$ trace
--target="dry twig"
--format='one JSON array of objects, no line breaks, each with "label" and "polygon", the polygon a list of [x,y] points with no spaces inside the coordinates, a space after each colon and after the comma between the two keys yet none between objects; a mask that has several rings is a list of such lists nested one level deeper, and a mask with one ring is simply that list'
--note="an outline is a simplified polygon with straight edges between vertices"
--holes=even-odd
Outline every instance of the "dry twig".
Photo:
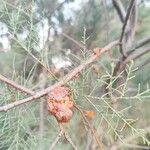
[{"label": "dry twig", "polygon": [[62,32],[62,36],[63,36],[74,43],[80,48],[84,49],[84,45],[81,43],[77,41],[73,38],[65,33]]},{"label": "dry twig", "polygon": [[126,31],[126,27],[128,22],[128,20],[130,16],[131,11],[134,4],[135,0],[131,0],[128,8],[127,11],[126,15],[122,29],[122,30],[119,42],[120,42],[120,51],[123,56],[126,57],[126,55],[123,49],[123,41],[124,35]]},{"label": "dry twig", "polygon": [[11,86],[16,89],[20,91],[30,95],[34,95],[35,93],[35,92],[29,89],[18,84],[11,80],[10,80],[7,78],[1,75],[0,76],[0,80]]},{"label": "dry twig", "polygon": [[113,0],[113,4],[117,12],[122,23],[124,23],[125,18],[126,14],[125,10],[121,1],[119,0]]},{"label": "dry twig", "polygon": [[98,138],[93,128],[86,117],[85,116],[85,115],[81,109],[76,105],[74,107],[80,112],[83,118],[87,124],[91,131],[98,145],[99,149],[99,150],[103,150],[103,147],[101,142]]},{"label": "dry twig", "polygon": [[128,56],[129,55],[135,51],[137,49],[149,43],[150,43],[150,36],[147,37],[137,42],[135,46],[128,52]]},{"label": "dry twig", "polygon": [[64,133],[64,132],[65,131],[61,130],[55,139],[51,146],[50,146],[49,150],[53,150],[55,146],[58,142]]},{"label": "dry twig", "polygon": [[69,136],[65,130],[64,135],[66,139],[70,144],[73,148],[75,150],[77,150],[77,148]]},{"label": "dry twig", "polygon": [[[110,150],[115,150],[125,146],[129,144],[127,143],[131,143],[129,142],[132,141],[140,135],[135,134],[130,136],[129,136],[124,139],[123,142],[119,141],[118,141],[111,146]],[[146,127],[145,127],[143,131],[144,131],[145,134],[150,132],[150,126]]]},{"label": "dry twig", "polygon": [[61,86],[65,84],[70,80],[77,74],[79,73],[90,64],[93,62],[103,54],[103,53],[108,51],[115,46],[119,44],[119,42],[118,41],[114,41],[110,43],[104,47],[98,50],[101,50],[95,54],[94,54],[87,60],[82,64],[77,67],[72,71],[65,76],[58,82],[51,86],[45,89],[38,92],[37,92],[31,96],[27,98],[11,103],[4,106],[1,106],[0,108],[0,112],[3,111],[8,111],[8,110],[20,105],[37,99],[45,95],[46,95],[52,90],[58,86]]},{"label": "dry twig", "polygon": [[143,63],[139,66],[135,67],[135,70],[132,71],[135,72],[141,69],[145,66],[149,64],[150,62],[150,58],[148,58],[143,62],[145,63]]},{"label": "dry twig", "polygon": [[139,52],[134,54],[134,53],[130,55],[128,55],[128,56],[125,60],[121,62],[120,67],[118,68],[120,72],[123,68],[124,68],[126,64],[130,62],[131,60],[135,60],[147,53],[150,52],[150,47],[145,47],[147,48],[144,48],[140,51]]},{"label": "dry twig", "polygon": [[73,148],[75,150],[77,150],[77,148],[67,133],[63,127],[61,123],[60,125],[59,123],[60,131],[59,133],[50,147],[49,150],[53,150],[56,145],[62,136],[63,136],[63,134],[66,139],[70,144]]}]

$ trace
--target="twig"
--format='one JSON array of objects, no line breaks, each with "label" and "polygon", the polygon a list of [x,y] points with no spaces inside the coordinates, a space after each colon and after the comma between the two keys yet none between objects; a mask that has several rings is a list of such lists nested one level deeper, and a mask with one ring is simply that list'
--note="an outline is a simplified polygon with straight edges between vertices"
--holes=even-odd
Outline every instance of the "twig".
[{"label": "twig", "polygon": [[19,41],[13,34],[9,32],[9,33],[12,37],[24,50],[37,62],[46,70],[47,70],[47,71],[51,76],[52,74],[52,76],[56,81],[57,79],[57,78],[50,69],[47,68],[37,57],[33,54],[32,53],[29,49],[28,49],[21,43]]},{"label": "twig", "polygon": [[47,17],[50,18],[51,18],[51,17],[55,12],[57,10],[61,9],[66,2],[68,2],[68,0],[64,0],[64,1],[60,3],[50,12],[49,12]]},{"label": "twig", "polygon": [[35,93],[35,92],[29,89],[18,84],[13,81],[8,79],[8,78],[5,77],[0,74],[0,80],[13,87],[16,89],[21,91],[22,92],[26,93],[30,95],[34,95]]},{"label": "twig", "polygon": [[131,60],[135,60],[147,53],[150,52],[150,47],[147,47],[145,48],[138,53],[132,54],[127,57],[123,62],[121,62],[119,69],[120,70],[122,70],[125,66],[125,65],[131,61]]},{"label": "twig", "polygon": [[65,131],[61,130],[52,144],[49,149],[49,150],[53,150],[55,146],[58,142],[64,133],[64,132]]},{"label": "twig", "polygon": [[58,82],[51,86],[45,89],[35,93],[35,94],[27,98],[11,103],[0,107],[0,112],[3,111],[8,111],[10,109],[20,105],[37,99],[49,93],[50,91],[59,86],[61,86],[65,84],[70,80],[77,74],[79,73],[90,64],[93,62],[103,54],[103,53],[108,51],[115,46],[119,44],[119,42],[118,41],[114,41],[110,43],[106,46],[100,49],[100,52],[96,54],[94,54],[87,60],[82,64],[77,67],[72,71],[65,76]]},{"label": "twig", "polygon": [[[144,47],[146,48],[140,49],[140,52],[139,53],[135,53],[134,55],[129,56],[127,61],[128,63],[129,61],[128,60],[135,60],[147,53],[150,52],[150,47]],[[126,61],[126,60],[125,59],[125,61]]]},{"label": "twig", "polygon": [[124,144],[124,147],[128,147],[134,149],[146,150],[150,150],[150,147],[149,146],[145,146],[132,144]]},{"label": "twig", "polygon": [[59,122],[59,127],[62,132],[63,130],[63,134],[67,141],[70,143],[74,150],[77,150],[77,148],[73,142],[70,137],[65,130],[62,124],[60,123]]},{"label": "twig", "polygon": [[74,43],[80,48],[84,49],[84,45],[81,43],[77,41],[73,38],[65,33],[62,32],[61,34],[63,34],[61,35],[68,39]]},{"label": "twig", "polygon": [[[118,73],[119,72],[123,70],[127,63],[128,64],[131,60],[135,60],[147,53],[150,52],[150,47],[145,47],[147,48],[140,49],[139,52],[133,52],[128,54],[126,58],[123,56],[121,57],[117,64],[116,64],[114,69],[113,72],[112,76],[116,76]],[[108,79],[107,81],[106,79],[106,84],[104,85],[105,93],[108,93],[107,96],[111,97],[109,95],[110,92],[109,92],[109,88],[105,88],[109,85],[110,81],[110,79]],[[134,70],[136,71],[138,70],[149,63],[150,63],[149,59],[148,61],[147,59],[143,64],[138,67],[139,66],[135,67],[139,69]],[[139,47],[141,47],[140,44]]]},{"label": "twig", "polygon": [[53,150],[53,149],[58,142],[60,138],[64,135],[64,136],[69,143],[70,143],[74,150],[78,150],[77,149],[75,145],[65,130],[62,125],[62,124],[59,123],[60,132],[59,133],[50,147],[49,150]]},{"label": "twig", "polygon": [[99,150],[103,150],[103,147],[101,142],[98,138],[93,128],[86,117],[85,116],[82,110],[76,105],[74,107],[80,112],[83,118],[88,125],[88,127],[89,127],[91,131],[94,136],[99,148]]},{"label": "twig", "polygon": [[145,63],[143,63],[139,66],[134,67],[137,69],[133,70],[133,73],[139,70],[140,70],[145,66],[150,63],[150,58],[147,59],[143,62]]},{"label": "twig", "polygon": [[106,32],[106,40],[108,43],[110,39],[109,35],[110,29],[110,24],[109,26],[110,22],[109,13],[106,2],[105,0],[102,0],[102,2],[104,10],[104,14],[106,22],[105,28]]},{"label": "twig", "polygon": [[[43,100],[40,101],[39,112],[39,150],[42,150],[43,148],[43,142],[42,138],[43,140],[44,130],[44,120],[45,114],[44,116],[45,112],[44,114],[45,110],[44,107],[45,101]],[[39,86],[40,89],[44,89],[46,86],[46,80],[45,75],[46,77],[46,71],[43,69],[41,74],[39,76],[39,80],[41,80],[42,81],[40,85]]]},{"label": "twig", "polygon": [[[130,44],[124,43],[123,42],[124,35],[129,41],[129,38],[133,38],[134,33],[133,33],[135,28],[135,24],[137,19],[137,15],[136,12],[137,14],[136,1],[134,0],[130,0],[130,3],[128,7],[126,15],[122,29],[122,31],[119,42],[120,42],[120,51],[122,55],[119,60],[115,66],[114,70],[112,75],[115,76],[116,76],[118,72],[119,72],[121,67],[120,67],[124,61],[128,59],[131,55],[130,56],[130,52],[126,52],[128,53],[126,55],[123,48],[123,44],[125,44],[129,46],[127,47],[131,47],[131,42],[130,40]],[[118,5],[114,7],[120,7],[117,9],[121,9],[122,6],[118,3],[120,3],[119,0],[113,0],[113,3],[115,3],[115,5]],[[110,82],[110,79],[109,78],[106,82],[107,84],[103,86],[105,86],[105,93],[109,93],[108,89],[106,87]],[[147,43],[147,40],[143,40],[145,41],[140,42],[135,48],[138,48],[138,46],[142,46]],[[131,51],[133,50],[134,51],[134,47]],[[128,20],[130,21],[128,24]],[[127,30],[126,28],[128,28],[128,31]],[[130,34],[128,33],[127,32],[130,32]],[[130,16],[131,13],[131,18]],[[129,25],[130,22],[130,27]]]},{"label": "twig", "polygon": [[124,23],[123,25],[121,34],[119,42],[120,42],[120,51],[123,56],[126,57],[126,55],[124,51],[122,46],[123,44],[122,40],[123,42],[123,40],[126,29],[126,28],[130,14],[135,1],[136,0],[131,0],[129,6],[127,10],[127,12]]},{"label": "twig", "polygon": [[40,106],[39,111],[39,150],[42,150],[43,148],[43,140],[42,142],[43,138],[44,126],[44,101],[40,101],[40,105],[39,108]]},{"label": "twig", "polygon": [[134,49],[139,48],[145,45],[146,44],[148,43],[145,41],[149,41],[147,40],[146,39],[148,39],[147,37],[144,41],[143,39],[140,43],[139,41],[139,43],[136,47],[132,49],[132,52],[129,52],[126,58],[122,57],[120,59],[116,65],[114,69],[113,75],[114,77],[117,73],[118,72],[121,70],[122,70],[122,69],[126,64],[130,62],[130,60],[135,60],[147,53],[150,52],[150,47],[143,48],[139,49],[139,52],[134,52]]},{"label": "twig", "polygon": [[[124,143],[123,145],[122,143],[122,147],[128,147],[133,149],[137,149],[136,150],[138,149],[143,150],[149,150],[150,149],[149,146],[145,146],[132,144],[128,144]],[[118,148],[117,144],[116,146],[114,146],[109,150],[114,150],[118,149]]]},{"label": "twig", "polygon": [[128,53],[129,56],[131,53],[132,53],[137,49],[149,43],[150,43],[150,36],[148,37],[147,37],[143,39],[138,42],[137,43]]},{"label": "twig", "polygon": [[67,133],[68,132],[64,132],[64,135],[67,141],[70,143],[74,150],[77,150],[77,148]]},{"label": "twig", "polygon": [[121,1],[119,0],[113,0],[113,4],[117,12],[122,23],[124,23],[125,18],[126,14],[126,13]]},{"label": "twig", "polygon": [[89,129],[87,132],[87,136],[86,141],[87,139],[86,146],[85,150],[90,150],[91,148],[92,142],[91,131]]},{"label": "twig", "polygon": [[[131,141],[132,141],[139,136],[138,134],[134,134],[134,135],[129,136],[124,139],[123,142],[117,141],[119,142],[117,142],[111,146],[110,150],[114,150],[118,149],[123,146],[127,144]],[[146,127],[145,127],[143,131],[145,134],[149,132],[150,132],[150,126]]]}]

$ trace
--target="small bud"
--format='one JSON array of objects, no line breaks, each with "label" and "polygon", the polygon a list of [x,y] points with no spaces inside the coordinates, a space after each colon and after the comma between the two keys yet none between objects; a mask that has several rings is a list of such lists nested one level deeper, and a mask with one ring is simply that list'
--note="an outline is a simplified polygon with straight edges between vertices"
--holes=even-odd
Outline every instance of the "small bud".
[{"label": "small bud", "polygon": [[94,55],[99,56],[100,54],[101,48],[95,48],[93,49]]}]

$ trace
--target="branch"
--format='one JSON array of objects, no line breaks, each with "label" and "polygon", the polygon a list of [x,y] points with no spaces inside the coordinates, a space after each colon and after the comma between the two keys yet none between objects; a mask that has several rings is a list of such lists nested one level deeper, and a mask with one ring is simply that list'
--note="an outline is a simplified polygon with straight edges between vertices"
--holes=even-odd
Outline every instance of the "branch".
[{"label": "branch", "polygon": [[[133,134],[135,135],[132,135],[128,137],[125,138],[123,142],[117,141],[119,142],[117,142],[111,146],[110,150],[114,150],[119,149],[123,146],[127,144],[131,141],[132,141],[136,138],[140,136],[137,134]],[[149,132],[150,132],[150,127],[148,126],[149,127],[144,128],[143,133],[144,131],[144,135],[145,134]]]},{"label": "branch", "polygon": [[61,9],[66,2],[68,2],[68,0],[64,0],[64,1],[60,3],[49,13],[47,17],[50,18],[51,18],[51,17],[55,12],[57,10]]},{"label": "branch", "polygon": [[132,53],[137,49],[149,43],[150,43],[150,36],[148,37],[147,37],[139,41],[128,53],[128,55]]},{"label": "branch", "polygon": [[49,150],[53,150],[55,146],[58,142],[64,133],[64,132],[65,131],[61,130],[52,144],[49,149]]},{"label": "branch", "polygon": [[139,66],[134,67],[138,69],[133,70],[133,72],[135,72],[142,69],[143,67],[150,63],[150,58],[148,58]]},{"label": "branch", "polygon": [[135,0],[131,0],[129,6],[127,10],[127,12],[124,23],[123,25],[121,34],[119,42],[120,42],[120,51],[123,56],[126,57],[126,55],[124,51],[123,50],[123,46],[122,48],[124,35],[125,34],[126,28],[128,21],[128,20],[130,16],[131,11],[134,4]]},{"label": "branch", "polygon": [[63,34],[61,35],[68,39],[74,43],[80,48],[84,49],[84,45],[81,43],[77,41],[70,36],[65,33],[62,32],[61,34]]},{"label": "branch", "polygon": [[27,88],[17,84],[13,81],[8,79],[0,74],[0,80],[13,87],[16,89],[21,91],[22,92],[26,93],[30,95],[34,95],[35,92]]},{"label": "branch", "polygon": [[106,0],[102,0],[104,11],[104,17],[106,21],[106,26],[105,24],[104,30],[106,30],[106,41],[108,42],[110,40],[109,37],[110,26],[110,22],[109,13],[107,12],[109,12],[107,7]]},{"label": "branch", "polygon": [[60,131],[59,133],[50,147],[49,150],[53,150],[56,145],[62,136],[64,135],[65,138],[70,144],[74,150],[77,150],[77,148],[73,142],[70,137],[65,130],[62,125],[62,124],[59,123]]},{"label": "branch", "polygon": [[53,78],[57,80],[57,78],[50,69],[47,68],[37,57],[33,54],[32,53],[30,50],[30,49],[27,48],[21,43],[19,41],[13,34],[9,32],[9,33],[12,37],[24,50],[37,62],[46,70],[47,70],[47,72],[51,75],[52,75]]},{"label": "branch", "polygon": [[128,147],[130,150],[130,148],[134,149],[145,150],[149,150],[150,149],[149,146],[138,145],[132,144],[124,144],[124,147]]},{"label": "branch", "polygon": [[77,150],[77,148],[67,133],[68,132],[64,132],[64,135],[66,139],[70,144],[74,150]]},{"label": "branch", "polygon": [[112,0],[113,2],[114,8],[115,8],[122,23],[124,23],[126,14],[124,7],[122,4],[123,3],[119,0]]},{"label": "branch", "polygon": [[82,64],[77,67],[72,71],[65,76],[58,82],[51,86],[45,89],[35,93],[35,94],[27,98],[14,102],[11,103],[0,107],[0,112],[3,111],[8,111],[10,109],[20,105],[37,99],[48,94],[50,91],[59,86],[61,86],[65,84],[75,76],[75,75],[79,73],[90,64],[93,62],[105,52],[109,51],[110,49],[119,44],[119,42],[118,41],[114,41],[110,43],[104,47],[98,50],[100,51],[95,54],[92,54],[92,56]]},{"label": "branch", "polygon": [[141,40],[127,53],[127,57],[125,58],[126,57],[121,57],[115,67],[113,75],[114,76],[116,75],[118,71],[120,71],[121,66],[120,68],[121,64],[122,66],[127,64],[130,60],[139,58],[141,56],[148,52],[149,52],[150,48],[140,49],[139,50],[141,51],[139,52],[135,52],[135,50],[147,44],[150,42],[150,37],[147,37]]},{"label": "branch", "polygon": [[[128,63],[132,60],[135,60],[147,53],[150,52],[150,47],[147,47],[143,49],[140,49],[140,52],[136,53],[138,52],[134,52],[133,54],[133,52],[128,54],[126,58],[122,56],[119,60],[115,66],[113,73],[113,76],[116,76],[118,73],[119,72],[123,70],[127,63]],[[106,84],[104,85],[105,93],[108,93],[107,96],[111,97],[109,95],[109,88],[107,88],[108,84],[109,86],[110,80],[109,78],[107,81],[106,79]],[[150,61],[148,58],[143,64],[138,67],[139,66],[135,67],[138,68],[133,71],[136,71],[140,69],[144,66],[150,63]],[[139,43],[139,47],[144,45],[144,43],[143,45],[141,41],[141,46]]]},{"label": "branch", "polygon": [[97,136],[93,128],[86,117],[82,110],[80,108],[80,106],[79,108],[76,104],[75,107],[81,114],[83,118],[87,124],[91,131],[99,147],[99,150],[103,150],[103,147],[101,142]]},{"label": "branch", "polygon": [[121,64],[120,66],[120,70],[122,70],[123,67],[124,69],[124,66],[132,60],[135,60],[147,53],[150,52],[150,47],[147,47],[145,48],[138,53],[133,54],[128,56]]}]

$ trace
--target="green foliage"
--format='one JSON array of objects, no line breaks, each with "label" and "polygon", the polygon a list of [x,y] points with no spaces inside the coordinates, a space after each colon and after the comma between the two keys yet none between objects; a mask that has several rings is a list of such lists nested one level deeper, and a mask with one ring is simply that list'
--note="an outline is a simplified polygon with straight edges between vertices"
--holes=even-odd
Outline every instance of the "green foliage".
[{"label": "green foliage", "polygon": [[[106,6],[107,14],[104,13],[104,7],[98,0],[91,0],[83,2],[79,10],[72,11],[74,18],[66,19],[63,10],[63,6],[54,11],[61,2],[55,0],[21,1],[12,1],[10,0],[1,2],[0,11],[0,22],[5,23],[8,28],[9,34],[11,50],[6,52],[0,51],[0,74],[3,74],[17,83],[33,90],[38,91],[57,82],[72,69],[81,64],[93,54],[92,50],[86,50],[97,46],[101,47],[110,41],[119,37],[121,29],[121,24],[111,5]],[[135,136],[129,143],[134,143],[147,146],[150,145],[149,131],[142,129],[150,125],[149,115],[150,93],[149,83],[150,79],[149,73],[150,69],[148,65],[135,73],[135,67],[149,57],[149,54],[145,55],[139,59],[129,63],[124,70],[115,76],[113,74],[115,62],[120,56],[119,50],[115,47],[111,57],[106,54],[102,56],[95,62],[87,68],[83,69],[77,78],[71,80],[66,84],[71,88],[74,101],[83,111],[93,111],[97,114],[89,121],[98,137],[107,148],[121,142],[123,142],[130,137]],[[47,112],[46,103],[44,100],[41,113],[41,100],[37,100],[14,108],[6,112],[0,112],[0,149],[3,150],[24,150],[49,149],[59,132],[59,126],[55,118]],[[94,136],[80,112],[74,108],[74,115],[70,122],[65,127],[68,134],[78,149],[86,149],[87,143],[91,143],[91,149],[98,149]],[[24,93],[20,92],[4,83],[0,82],[0,106],[29,97]],[[145,7],[139,7],[139,19],[136,39],[140,39],[149,34],[149,23],[150,17],[148,11]],[[58,56],[70,61],[73,66],[65,67],[60,69],[56,68],[52,61],[53,56]],[[63,136],[54,148],[58,150],[64,149],[68,150],[73,149],[71,145]],[[72,44],[72,41],[65,38],[59,33],[59,29],[82,43],[83,49],[79,48],[78,44]],[[43,46],[41,43],[40,27],[43,28],[46,23],[48,29],[49,37],[43,38]],[[22,39],[19,35],[24,33],[25,30],[26,38]],[[69,0],[63,3],[68,5],[74,1]],[[94,71],[93,64],[99,69],[98,72]],[[104,93],[104,86],[108,89],[109,93]],[[126,9],[128,1],[123,1]],[[51,75],[50,70],[57,73]],[[69,54],[66,53],[69,48],[70,50]],[[106,82],[110,79],[109,83]],[[43,34],[45,35],[44,29]]]}]

